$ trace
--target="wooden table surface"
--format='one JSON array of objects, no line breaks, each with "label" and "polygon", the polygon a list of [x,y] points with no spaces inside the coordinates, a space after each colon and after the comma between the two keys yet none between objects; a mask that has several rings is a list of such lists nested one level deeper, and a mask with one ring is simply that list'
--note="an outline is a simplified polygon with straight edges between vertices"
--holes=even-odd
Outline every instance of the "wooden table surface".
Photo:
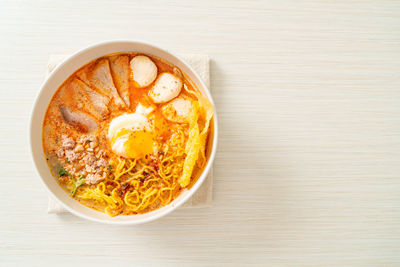
[{"label": "wooden table surface", "polygon": [[[400,1],[394,1],[149,1],[121,1],[91,0],[87,1],[0,1],[0,163],[1,168],[0,191],[0,265],[43,266],[108,265],[151,266],[241,266],[252,265],[275,266],[400,266]],[[46,213],[48,196],[34,169],[28,148],[28,123],[33,101],[40,87],[49,55],[71,53],[88,45],[107,39],[143,39],[178,53],[194,53],[207,54],[211,57],[211,82],[220,122],[220,139],[214,174],[214,203],[212,209],[180,209],[160,220],[145,225],[125,227],[108,226],[86,221],[69,214],[57,215]]]}]

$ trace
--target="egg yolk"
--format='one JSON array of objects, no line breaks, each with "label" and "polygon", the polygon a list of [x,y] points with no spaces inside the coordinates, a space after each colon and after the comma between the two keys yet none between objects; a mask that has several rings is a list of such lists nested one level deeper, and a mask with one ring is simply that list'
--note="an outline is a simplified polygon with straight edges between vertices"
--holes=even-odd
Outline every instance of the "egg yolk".
[{"label": "egg yolk", "polygon": [[131,158],[141,158],[148,154],[152,153],[153,151],[153,137],[151,133],[152,132],[144,131],[135,131],[130,134],[129,139],[125,142],[124,146],[127,156]]},{"label": "egg yolk", "polygon": [[144,130],[138,131],[133,131],[122,129],[112,138],[111,143],[113,144],[117,138],[128,135],[128,140],[124,144],[124,148],[126,157],[130,158],[134,158],[138,159],[144,157],[144,156],[153,152],[153,146],[154,140],[152,132]]}]

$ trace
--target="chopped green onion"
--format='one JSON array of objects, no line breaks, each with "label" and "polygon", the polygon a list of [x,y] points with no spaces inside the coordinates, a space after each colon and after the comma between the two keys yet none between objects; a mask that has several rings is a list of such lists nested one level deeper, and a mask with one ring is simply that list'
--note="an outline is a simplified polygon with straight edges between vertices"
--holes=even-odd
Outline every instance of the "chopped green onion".
[{"label": "chopped green onion", "polygon": [[59,176],[70,175],[67,171],[62,168],[59,170]]},{"label": "chopped green onion", "polygon": [[74,187],[71,192],[71,196],[74,196],[78,187],[79,187],[86,181],[84,177],[83,176],[79,177],[79,178],[76,182],[72,177],[72,179],[74,183]]}]

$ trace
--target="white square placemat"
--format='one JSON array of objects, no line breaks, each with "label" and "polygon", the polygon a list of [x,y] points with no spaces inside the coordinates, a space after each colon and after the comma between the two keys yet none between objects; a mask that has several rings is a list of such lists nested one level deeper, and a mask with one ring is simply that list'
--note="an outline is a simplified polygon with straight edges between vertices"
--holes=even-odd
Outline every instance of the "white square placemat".
[{"label": "white square placemat", "polygon": [[[208,176],[202,185],[194,195],[182,206],[188,208],[196,208],[207,207],[211,206],[212,202],[213,173],[213,169],[211,168]],[[210,90],[210,70],[209,57],[205,55],[183,54],[182,53],[181,57],[190,65],[194,68],[206,84]],[[63,213],[68,212],[55,198],[49,197],[48,206],[48,213]],[[68,56],[64,55],[51,55],[48,62],[46,76],[60,63]]]}]

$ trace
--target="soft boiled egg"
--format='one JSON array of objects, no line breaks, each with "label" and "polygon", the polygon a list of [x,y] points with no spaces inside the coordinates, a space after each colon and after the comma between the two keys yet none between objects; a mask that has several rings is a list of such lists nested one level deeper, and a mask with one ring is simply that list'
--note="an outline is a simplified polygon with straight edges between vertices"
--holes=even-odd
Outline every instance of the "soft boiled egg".
[{"label": "soft boiled egg", "polygon": [[108,136],[107,136],[112,148],[113,152],[121,156],[128,158],[133,158],[138,159],[142,158],[146,155],[154,152],[154,129],[152,123],[146,116],[152,111],[152,107],[147,108],[140,104],[139,103],[135,113],[121,115],[113,119],[109,125]]}]

